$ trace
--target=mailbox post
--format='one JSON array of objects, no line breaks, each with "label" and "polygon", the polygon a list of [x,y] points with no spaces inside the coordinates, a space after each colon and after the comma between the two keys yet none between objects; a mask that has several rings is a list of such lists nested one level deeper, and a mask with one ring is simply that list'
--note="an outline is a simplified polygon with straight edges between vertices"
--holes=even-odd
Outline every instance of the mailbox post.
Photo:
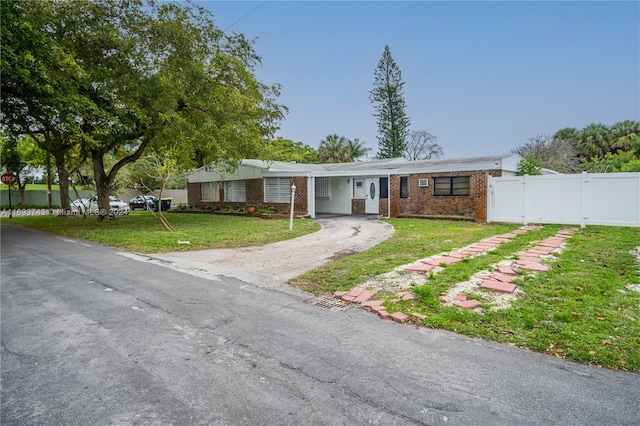
[{"label": "mailbox post", "polygon": [[291,196],[290,215],[290,231],[292,231],[293,224],[294,206],[295,192],[296,188],[295,184],[292,184],[291,189]]}]

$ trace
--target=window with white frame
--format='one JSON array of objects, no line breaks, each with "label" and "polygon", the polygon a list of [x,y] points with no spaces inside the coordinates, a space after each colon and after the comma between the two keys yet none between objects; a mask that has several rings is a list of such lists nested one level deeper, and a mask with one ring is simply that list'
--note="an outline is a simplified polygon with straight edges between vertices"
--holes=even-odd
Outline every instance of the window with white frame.
[{"label": "window with white frame", "polygon": [[246,190],[245,181],[241,180],[236,181],[231,181],[225,182],[224,195],[224,202],[246,202]]},{"label": "window with white frame", "polygon": [[264,178],[264,202],[281,203],[286,203],[290,202],[290,182],[289,178]]},{"label": "window with white frame", "polygon": [[331,199],[330,182],[330,178],[326,177],[315,177],[315,197],[321,199]]},{"label": "window with white frame", "polygon": [[201,182],[201,201],[212,201],[216,202],[220,201],[219,191],[219,187],[218,182]]}]

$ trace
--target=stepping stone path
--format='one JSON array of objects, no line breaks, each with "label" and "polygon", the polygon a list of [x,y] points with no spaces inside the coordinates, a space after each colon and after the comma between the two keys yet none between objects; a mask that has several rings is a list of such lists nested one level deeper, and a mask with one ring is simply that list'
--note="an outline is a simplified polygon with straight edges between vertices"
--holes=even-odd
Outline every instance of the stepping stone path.
[{"label": "stepping stone path", "polygon": [[[523,252],[518,252],[518,260],[508,260],[495,266],[497,272],[489,273],[483,272],[473,275],[472,279],[479,279],[480,283],[478,287],[494,293],[511,294],[515,293],[517,289],[517,285],[511,283],[517,276],[518,270],[524,270],[534,272],[545,272],[549,270],[548,266],[541,263],[545,256],[549,256],[562,246],[566,239],[570,238],[578,228],[570,228],[558,232],[555,236],[547,238],[528,250]],[[481,305],[478,301],[468,300],[466,293],[460,293],[453,297],[452,304],[461,308],[468,309],[473,309]],[[522,227],[513,234],[520,234],[527,231]]]},{"label": "stepping stone path", "polygon": [[[404,271],[419,272],[430,272],[435,268],[443,264],[447,265],[454,264],[461,261],[466,258],[469,258],[481,255],[488,251],[496,248],[503,243],[511,240],[521,234],[532,230],[536,230],[542,228],[541,226],[524,226],[510,233],[508,233],[492,237],[460,249],[456,251],[421,260],[417,263],[404,267]],[[530,260],[534,261],[538,258],[531,254]]]},{"label": "stepping stone path", "polygon": [[[374,290],[353,289],[349,292],[341,291],[337,291],[333,293],[333,297],[341,299],[343,302],[350,303],[360,304],[362,308],[369,312],[375,313],[383,319],[389,319],[396,322],[404,324],[414,318],[420,320],[426,319],[426,316],[419,313],[413,313],[411,317],[401,312],[396,312],[392,314],[388,313],[383,305],[384,301],[382,300],[371,300],[378,292]],[[396,302],[403,301],[414,300],[415,296],[410,292],[406,292],[398,299],[396,299]]]},{"label": "stepping stone path", "polygon": [[[547,238],[528,250],[518,253],[518,260],[506,260],[496,265],[494,272],[480,272],[472,277],[481,282],[476,287],[495,293],[510,295],[517,291],[517,285],[511,282],[516,279],[519,270],[538,272],[548,271],[549,267],[541,263],[545,256],[551,256],[579,228],[569,228],[558,232],[555,236]],[[402,270],[419,273],[438,272],[441,265],[452,265],[465,259],[485,254],[489,250],[493,250],[503,243],[531,230],[541,229],[543,226],[524,226],[509,233],[495,236],[463,248],[456,251],[421,260],[417,263],[402,267]],[[340,299],[345,303],[359,304],[365,310],[376,314],[383,319],[388,319],[403,324],[412,320],[425,320],[427,316],[414,312],[410,316],[400,312],[389,314],[383,304],[384,300],[372,300],[378,291],[355,288],[348,292],[340,291],[333,293],[333,297]],[[474,309],[482,305],[479,300],[469,299],[467,293],[457,293],[452,298],[452,305],[465,309]],[[413,294],[405,291],[400,293],[397,299],[389,300],[394,303],[416,299]]]}]

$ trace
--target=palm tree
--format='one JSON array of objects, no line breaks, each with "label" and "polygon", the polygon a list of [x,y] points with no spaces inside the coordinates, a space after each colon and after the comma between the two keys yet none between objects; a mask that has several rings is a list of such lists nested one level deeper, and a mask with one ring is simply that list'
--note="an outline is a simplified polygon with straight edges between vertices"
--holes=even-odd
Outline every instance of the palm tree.
[{"label": "palm tree", "polygon": [[325,139],[321,140],[318,150],[318,156],[321,163],[332,163],[349,162],[350,160],[347,153],[347,140],[345,137],[334,134],[332,135],[328,135]]},{"label": "palm tree", "polygon": [[599,124],[594,123],[587,126],[579,132],[576,145],[579,151],[580,156],[587,159],[594,157],[602,158],[606,152],[610,151],[609,141],[610,139],[610,129],[603,124],[597,123]]},{"label": "palm tree", "polygon": [[640,122],[629,120],[623,121],[615,124],[611,127],[610,142],[610,146],[612,150],[623,149],[621,150],[627,151],[631,149],[634,141],[640,136]]},{"label": "palm tree", "polygon": [[345,147],[350,161],[355,161],[359,158],[363,156],[372,149],[365,147],[364,142],[360,142],[358,138],[353,139],[355,140],[347,140],[346,147]]}]

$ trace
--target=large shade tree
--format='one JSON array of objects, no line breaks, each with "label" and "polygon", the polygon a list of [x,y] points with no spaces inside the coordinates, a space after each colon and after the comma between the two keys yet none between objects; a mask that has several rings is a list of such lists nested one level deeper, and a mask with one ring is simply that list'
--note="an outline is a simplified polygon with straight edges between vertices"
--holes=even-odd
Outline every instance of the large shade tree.
[{"label": "large shade tree", "polygon": [[[75,149],[91,160],[100,210],[106,213],[109,208],[108,195],[117,174],[125,165],[135,161],[148,149],[158,153],[170,149],[182,167],[216,161],[235,163],[244,157],[259,155],[262,140],[272,135],[286,110],[275,102],[280,87],[265,85],[254,76],[254,69],[260,59],[253,49],[253,43],[241,35],[228,35],[215,26],[210,12],[190,3],[156,3],[152,1],[99,0],[95,1],[61,2],[35,1],[25,2],[24,12],[51,46],[71,62],[67,87],[51,96],[75,101],[54,103],[48,120],[56,135],[70,147],[61,151],[65,153]],[[112,165],[104,161],[107,156],[117,159]],[[58,126],[62,118],[66,119],[65,126]]]},{"label": "large shade tree", "polygon": [[379,150],[377,154],[379,158],[389,158],[402,157],[406,148],[406,139],[409,133],[410,119],[405,111],[406,107],[403,90],[404,82],[402,78],[401,71],[392,56],[389,45],[386,45],[381,58],[374,72],[374,87],[370,92],[370,100],[374,106],[378,129],[378,140]]}]

